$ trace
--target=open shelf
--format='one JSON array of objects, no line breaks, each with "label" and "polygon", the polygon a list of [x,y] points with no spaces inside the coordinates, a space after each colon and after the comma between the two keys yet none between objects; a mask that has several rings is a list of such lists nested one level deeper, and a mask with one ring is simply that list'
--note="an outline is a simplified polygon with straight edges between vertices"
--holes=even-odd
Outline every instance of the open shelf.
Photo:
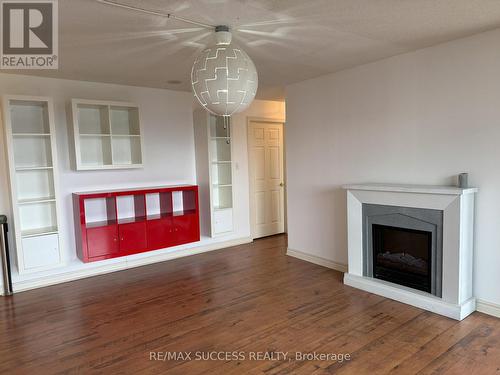
[{"label": "open shelf", "polygon": [[209,120],[210,122],[209,136],[212,138],[230,138],[231,134],[230,133],[230,120],[224,118],[220,116],[211,116]]},{"label": "open shelf", "polygon": [[50,137],[40,137],[29,135],[30,136],[17,137],[13,137],[14,157],[15,168],[42,167],[48,167],[52,166],[52,156],[51,141]]},{"label": "open shelf", "polygon": [[172,194],[171,190],[166,192],[159,192],[146,194],[146,207],[147,215],[148,219],[157,219],[164,218],[172,216],[173,212],[173,207]]},{"label": "open shelf", "polygon": [[214,206],[214,210],[216,211],[231,210],[232,210],[232,206],[225,206],[217,205],[219,206]]},{"label": "open shelf", "polygon": [[81,156],[81,162],[82,166],[89,167],[96,167],[104,165],[112,165],[112,160],[111,141],[110,137],[94,136],[82,136],[80,140]]},{"label": "open shelf", "polygon": [[140,216],[138,217],[132,217],[122,218],[118,220],[118,224],[122,224],[135,223],[142,222],[146,220],[146,217],[144,216]]},{"label": "open shelf", "polygon": [[231,162],[231,144],[230,140],[225,138],[223,139],[217,138],[219,139],[210,139],[210,154],[213,162]]},{"label": "open shelf", "polygon": [[20,135],[21,134],[50,134],[50,129],[47,102],[25,100],[10,100],[10,114],[11,118],[12,134]]},{"label": "open shelf", "polygon": [[51,201],[47,201],[34,203],[27,205],[20,205],[18,206],[20,218],[21,233],[36,231],[46,228],[53,228],[57,227],[57,220],[55,200]]},{"label": "open shelf", "polygon": [[55,198],[55,192],[53,170],[54,169],[51,168],[47,169],[23,169],[15,171],[17,199],[20,202],[28,200],[37,200],[49,198]]},{"label": "open shelf", "polygon": [[111,137],[111,135],[109,134],[80,134],[81,137]]},{"label": "open shelf", "polygon": [[50,137],[50,133],[15,133],[14,132],[13,137]]},{"label": "open shelf", "polygon": [[46,170],[51,170],[54,168],[51,166],[35,166],[33,167],[16,167],[15,170],[18,171],[29,171]]},{"label": "open shelf", "polygon": [[135,194],[133,195],[125,195],[117,196],[116,199],[117,214],[118,224],[132,223],[144,221],[146,218],[146,199],[144,194]]},{"label": "open shelf", "polygon": [[142,164],[141,145],[141,141],[140,137],[136,136],[126,136],[122,135],[118,136],[112,135],[112,165],[138,165]]},{"label": "open shelf", "polygon": [[94,101],[73,99],[73,114],[77,168],[87,170],[92,169],[137,168],[142,167],[142,147],[141,132],[138,107],[127,103]]},{"label": "open shelf", "polygon": [[214,207],[220,207],[229,208],[233,206],[232,197],[232,185],[213,185],[213,194],[212,198]]},{"label": "open shelf", "polygon": [[46,227],[27,230],[21,231],[21,235],[23,238],[27,238],[32,237],[41,236],[58,233],[58,228],[54,226],[50,227]]},{"label": "open shelf", "polygon": [[91,134],[101,134],[103,135],[110,134],[109,113],[108,106],[104,105],[79,104],[77,118],[78,116],[79,133],[80,135]]},{"label": "open shelf", "polygon": [[172,216],[182,216],[193,215],[197,214],[197,211],[194,209],[190,209],[186,210],[174,211]]},{"label": "open shelf", "polygon": [[86,225],[92,227],[109,225],[109,223],[117,223],[116,202],[115,197],[103,197],[101,198],[89,198],[84,200],[84,211],[85,215]]},{"label": "open shelf", "polygon": [[101,227],[112,226],[117,224],[117,221],[115,220],[105,220],[101,221],[87,222],[86,225],[87,228],[97,228]]},{"label": "open shelf", "polygon": [[139,117],[138,108],[111,106],[110,109],[110,115],[112,134],[115,135],[134,135],[139,136],[140,134]]},{"label": "open shelf", "polygon": [[148,217],[147,215],[146,220],[150,221],[153,220],[157,220],[169,218],[173,216],[173,213],[160,213],[158,214],[148,214]]},{"label": "open shelf", "polygon": [[18,204],[20,205],[33,204],[40,203],[51,202],[55,201],[55,197],[49,197],[45,198],[40,198],[26,199],[22,199],[18,200]]},{"label": "open shelf", "polygon": [[211,175],[212,179],[212,185],[232,185],[232,163],[218,163],[212,165],[212,171]]}]

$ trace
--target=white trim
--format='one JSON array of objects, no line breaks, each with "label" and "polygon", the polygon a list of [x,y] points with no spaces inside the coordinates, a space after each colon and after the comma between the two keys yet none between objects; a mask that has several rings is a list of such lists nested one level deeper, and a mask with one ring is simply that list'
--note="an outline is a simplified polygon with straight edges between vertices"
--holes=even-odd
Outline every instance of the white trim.
[{"label": "white trim", "polygon": [[313,255],[300,251],[288,248],[287,249],[286,255],[299,259],[315,264],[329,268],[340,272],[347,273],[347,264],[338,263],[324,258]]},{"label": "white trim", "polygon": [[443,301],[442,299],[423,292],[416,291],[412,289],[393,284],[380,280],[346,273],[344,276],[344,284],[356,288],[420,308],[458,320],[462,320],[476,310],[476,299],[472,297],[460,304],[455,304]]},{"label": "white trim", "polygon": [[477,299],[476,304],[476,311],[500,318],[500,304],[493,303],[489,302],[479,299]]},{"label": "white trim", "polygon": [[104,274],[156,263],[198,254],[249,243],[253,241],[249,236],[222,242],[208,244],[196,247],[183,248],[173,252],[158,254],[153,254],[144,257],[145,253],[141,253],[142,258],[136,258],[132,256],[123,257],[123,262],[103,265],[90,269],[66,272],[55,275],[44,276],[39,278],[18,281],[13,283],[14,293],[76,280],[80,279]]},{"label": "white trim", "polygon": [[248,168],[247,170],[248,174],[249,188],[249,204],[250,234],[253,239],[256,239],[255,232],[255,224],[254,226],[255,218],[254,205],[252,204],[254,185],[252,176],[254,167],[253,164],[250,145],[250,127],[252,122],[261,122],[273,124],[281,124],[282,128],[282,179],[284,184],[283,188],[284,232],[282,233],[287,233],[287,227],[288,223],[287,216],[287,197],[286,174],[286,152],[285,135],[286,131],[285,126],[285,118],[272,118],[253,116],[246,116],[246,128]]}]

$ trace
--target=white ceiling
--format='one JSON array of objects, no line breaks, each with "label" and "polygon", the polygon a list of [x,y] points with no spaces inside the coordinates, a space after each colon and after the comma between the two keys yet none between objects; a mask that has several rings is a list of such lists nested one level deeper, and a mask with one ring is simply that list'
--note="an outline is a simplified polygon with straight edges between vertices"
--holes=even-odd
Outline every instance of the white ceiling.
[{"label": "white ceiling", "polygon": [[[500,0],[190,0],[118,0],[123,3],[150,9],[173,13],[179,16],[215,25],[228,24],[233,30],[233,40],[244,48],[254,61],[259,72],[259,99],[282,99],[285,85],[398,54],[484,31],[500,27]],[[190,70],[195,55],[206,45],[212,43],[212,36],[208,30],[174,20],[137,13],[104,5],[93,0],[63,0],[59,2],[60,22],[60,69],[56,71],[20,71],[16,72],[63,78],[185,90],[189,90]],[[181,84],[168,84],[168,80],[181,81]]]}]

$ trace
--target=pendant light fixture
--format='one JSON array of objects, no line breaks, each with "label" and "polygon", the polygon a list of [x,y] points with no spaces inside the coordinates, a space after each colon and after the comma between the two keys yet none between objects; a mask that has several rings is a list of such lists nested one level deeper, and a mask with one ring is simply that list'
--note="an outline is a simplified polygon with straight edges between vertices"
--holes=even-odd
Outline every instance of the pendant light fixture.
[{"label": "pendant light fixture", "polygon": [[192,88],[195,96],[199,102],[207,111],[220,116],[230,116],[246,109],[254,99],[258,85],[258,75],[254,64],[248,55],[240,48],[231,43],[232,36],[227,26],[216,26],[215,31],[215,45],[202,51],[195,60],[192,68],[191,77]]}]

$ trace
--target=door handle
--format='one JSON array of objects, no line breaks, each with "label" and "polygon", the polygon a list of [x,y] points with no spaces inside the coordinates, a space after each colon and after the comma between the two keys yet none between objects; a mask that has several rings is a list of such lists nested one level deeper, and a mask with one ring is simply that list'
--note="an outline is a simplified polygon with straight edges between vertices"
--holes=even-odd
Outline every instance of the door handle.
[{"label": "door handle", "polygon": [[280,183],[280,187],[284,187],[285,184],[282,182]]}]

